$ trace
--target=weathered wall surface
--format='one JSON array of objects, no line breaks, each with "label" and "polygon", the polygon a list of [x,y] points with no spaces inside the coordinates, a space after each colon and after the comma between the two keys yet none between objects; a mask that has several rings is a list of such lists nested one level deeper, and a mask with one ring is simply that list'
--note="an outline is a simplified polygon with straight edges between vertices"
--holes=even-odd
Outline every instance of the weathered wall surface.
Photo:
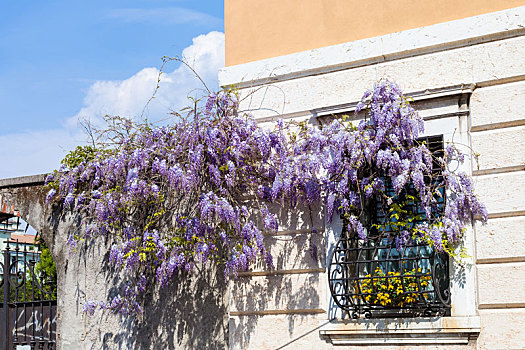
[{"label": "weathered wall surface", "polygon": [[191,276],[181,273],[164,289],[145,296],[143,317],[136,319],[104,314],[98,310],[93,317],[84,316],[82,311],[84,303],[89,300],[106,300],[115,293],[121,282],[108,267],[108,247],[113,242],[99,238],[95,243],[79,246],[76,252],[71,252],[66,244],[68,234],[77,231],[82,218],[73,214],[61,215],[44,204],[45,192],[42,188],[43,176],[16,179],[0,180],[0,196],[18,209],[25,220],[42,234],[52,253],[57,267],[58,278],[57,345],[58,349],[221,349],[227,348],[228,334],[228,288],[222,272],[214,268],[202,268],[199,274]]},{"label": "weathered wall surface", "polygon": [[[352,110],[364,91],[380,78],[389,78],[399,83],[405,92],[416,97],[426,121],[427,134],[441,134],[465,144],[465,150],[472,146],[471,162],[465,170],[474,177],[476,191],[489,210],[489,222],[484,226],[477,224],[467,232],[467,245],[473,260],[466,270],[467,280],[455,282],[452,317],[440,323],[427,323],[431,333],[472,332],[464,345],[445,344],[437,340],[427,348],[436,349],[504,349],[522,348],[525,343],[525,244],[525,157],[525,62],[522,55],[525,44],[525,8],[521,7],[493,17],[489,16],[454,24],[448,33],[445,24],[420,36],[418,30],[279,57],[225,68],[220,74],[222,84],[239,84],[243,100],[241,108],[252,113],[262,124],[271,123],[280,118],[309,120],[316,124],[324,116]],[[282,266],[272,273],[256,267],[232,288],[232,310],[230,317],[230,346],[234,349],[321,349],[335,347],[320,338],[332,331],[334,341],[342,341],[350,334],[364,334],[371,331],[384,335],[384,345],[390,349],[406,349],[401,340],[393,344],[385,330],[366,322],[330,323],[326,263],[314,264]],[[283,243],[273,246],[276,255],[297,256],[306,251],[303,244],[310,232],[297,232],[290,238],[287,226],[276,236],[298,241],[296,247]],[[395,325],[390,332],[404,331],[414,334],[425,322],[418,321]],[[456,93],[463,96],[453,106],[442,96],[451,96]],[[330,246],[325,232],[323,242]],[[320,269],[314,273],[312,267]]]}]

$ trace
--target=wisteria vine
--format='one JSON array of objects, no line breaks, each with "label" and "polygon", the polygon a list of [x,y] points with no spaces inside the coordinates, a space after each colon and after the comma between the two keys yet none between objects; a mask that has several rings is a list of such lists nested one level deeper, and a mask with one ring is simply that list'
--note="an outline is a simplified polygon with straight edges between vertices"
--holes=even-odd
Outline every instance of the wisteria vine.
[{"label": "wisteria vine", "polygon": [[[462,241],[465,227],[476,219],[487,220],[486,210],[474,194],[470,177],[465,174],[452,171],[448,167],[452,160],[462,162],[464,157],[453,144],[449,144],[439,157],[431,153],[427,145],[417,140],[423,129],[423,122],[395,83],[383,79],[365,93],[355,112],[362,119],[356,127],[344,118],[337,118],[322,128],[302,123],[278,121],[273,129],[262,129],[251,116],[238,112],[238,101],[234,93],[225,91],[209,95],[205,106],[192,108],[187,116],[168,126],[154,127],[146,123],[137,125],[118,117],[119,132],[113,131],[112,144],[99,144],[94,147],[79,147],[67,157],[61,169],[47,178],[47,201],[63,211],[75,211],[84,217],[80,230],[67,238],[72,250],[80,242],[105,237],[112,241],[108,260],[116,270],[126,272],[127,282],[118,295],[106,302],[87,301],[83,310],[91,315],[98,308],[126,314],[142,311],[139,295],[154,285],[166,286],[178,271],[192,271],[197,264],[213,261],[223,266],[226,275],[237,275],[261,257],[271,269],[273,260],[263,243],[264,232],[278,231],[278,220],[268,207],[324,204],[327,220],[338,214],[344,219],[345,231],[365,240],[373,225],[368,214],[371,202],[388,212],[399,206],[401,196],[409,187],[415,195],[410,197],[426,219],[416,224],[410,220],[389,233],[399,248],[414,239],[423,239],[436,249],[451,254]],[[438,196],[448,195],[444,207],[438,210]],[[437,161],[441,170],[437,175],[432,167]],[[394,194],[385,189],[393,186]]]}]

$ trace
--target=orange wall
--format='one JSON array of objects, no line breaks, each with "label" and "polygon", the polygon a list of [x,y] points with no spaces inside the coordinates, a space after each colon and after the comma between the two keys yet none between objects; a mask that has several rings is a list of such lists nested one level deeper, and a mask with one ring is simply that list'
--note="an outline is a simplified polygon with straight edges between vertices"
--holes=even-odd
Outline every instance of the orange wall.
[{"label": "orange wall", "polygon": [[370,0],[366,1],[348,0],[225,0],[226,64],[228,66],[356,40],[405,30],[525,5],[525,0]]}]

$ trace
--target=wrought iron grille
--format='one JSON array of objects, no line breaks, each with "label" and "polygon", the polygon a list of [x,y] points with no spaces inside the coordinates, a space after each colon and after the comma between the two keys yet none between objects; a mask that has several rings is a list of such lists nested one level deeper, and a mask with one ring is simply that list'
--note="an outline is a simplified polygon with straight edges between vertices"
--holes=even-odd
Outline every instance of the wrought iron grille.
[{"label": "wrought iron grille", "polygon": [[40,252],[32,245],[21,243],[17,241],[5,240],[5,250],[0,251],[0,307],[0,343],[2,350],[16,348],[17,345],[28,345],[33,349],[54,349],[56,338],[56,283],[47,276],[43,270],[37,273],[36,265],[39,260]]},{"label": "wrought iron grille", "polygon": [[[352,318],[397,317],[412,317],[438,315],[446,315],[450,313],[449,269],[448,256],[440,254],[420,239],[411,239],[404,245],[398,249],[395,242],[391,237],[391,228],[387,225],[385,215],[377,204],[370,208],[367,240],[362,240],[355,234],[350,234],[344,229],[332,253],[329,263],[329,285],[333,301]],[[435,155],[440,156],[443,148],[442,136],[423,139]],[[405,208],[415,220],[410,224],[415,225],[424,221],[425,215],[412,201]],[[399,201],[410,202],[405,200],[415,194],[415,190],[410,186],[397,197]],[[441,196],[435,197],[438,202],[435,212],[442,211],[446,194],[440,189]],[[387,195],[394,196],[394,190],[385,177],[385,184]],[[434,174],[439,174],[439,164],[434,163]],[[384,225],[382,230],[377,229],[377,223]],[[440,181],[440,178],[434,178],[427,181]]]}]

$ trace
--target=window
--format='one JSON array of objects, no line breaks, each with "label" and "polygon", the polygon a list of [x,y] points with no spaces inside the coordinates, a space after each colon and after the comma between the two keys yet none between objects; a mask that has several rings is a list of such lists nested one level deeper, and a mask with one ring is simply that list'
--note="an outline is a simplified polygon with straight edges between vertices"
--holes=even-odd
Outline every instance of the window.
[{"label": "window", "polygon": [[[358,311],[354,314],[355,308],[347,307],[346,311],[338,305],[332,294],[330,285],[332,277],[328,275],[326,287],[327,323],[320,328],[319,336],[330,344],[339,345],[367,346],[372,345],[403,345],[423,344],[436,345],[467,344],[480,334],[480,318],[477,313],[475,268],[468,264],[461,266],[440,256],[428,248],[414,244],[399,252],[395,247],[395,241],[392,245],[376,236],[376,241],[347,240],[346,246],[352,248],[340,269],[353,273],[342,277],[343,284],[337,290],[339,295],[346,285],[348,294],[339,296],[341,304],[352,305],[350,299],[355,292],[348,288],[353,280],[361,273],[363,280],[370,271],[382,267],[383,273],[391,268],[394,273],[397,264],[398,269],[405,264],[409,273],[415,266],[414,261],[418,261],[417,266],[422,268],[420,280],[424,277],[424,267],[431,266],[430,274],[437,277],[439,295],[435,293],[428,293],[419,305],[412,303],[411,308],[404,304],[403,308],[392,305],[368,305],[359,299]],[[469,107],[468,102],[472,87],[461,85],[412,93],[413,104],[425,121],[425,136],[434,135],[442,135],[442,137],[431,137],[427,139],[431,148],[436,147],[431,141],[446,145],[451,141],[463,146],[463,153],[470,154],[469,115]],[[334,256],[344,256],[344,252],[334,255],[344,225],[343,221],[335,219],[326,226],[327,271],[329,272]],[[351,109],[350,105],[328,107],[316,111],[319,123],[323,125],[333,119],[333,114],[352,114]],[[463,247],[467,256],[475,257],[475,240],[473,227],[469,226],[465,228],[465,239]],[[473,165],[468,157],[465,163],[457,165],[453,171],[470,173]],[[373,223],[380,219],[381,213],[370,210],[376,217],[368,219]],[[407,284],[412,281],[406,279],[415,276],[403,276]],[[360,119],[360,115],[353,115],[356,121]],[[357,265],[357,257],[363,262]],[[350,254],[354,254],[354,260],[350,259]],[[431,284],[428,288],[435,288],[435,284]],[[363,246],[370,249],[356,249]],[[395,280],[391,278],[391,284],[395,284]],[[344,264],[352,267],[343,268]],[[388,282],[388,278],[381,279]],[[427,302],[431,307],[427,309]]]},{"label": "window", "polygon": [[[405,243],[393,238],[392,232],[400,227],[412,227],[425,220],[425,214],[417,206],[417,193],[410,185],[397,196],[387,178],[385,178],[385,192],[389,197],[396,198],[389,212],[384,212],[378,202],[369,207],[369,217],[367,225],[368,234],[366,240],[361,239],[355,234],[350,234],[343,230],[329,261],[329,286],[332,297],[336,305],[347,313],[352,319],[365,318],[438,316],[450,315],[450,301],[448,256],[440,254],[429,246],[421,239],[412,239],[406,236]],[[443,136],[423,138],[419,142],[426,142],[432,153],[440,157],[443,149]],[[437,203],[434,213],[442,212],[446,194],[440,188],[440,195],[436,197]],[[435,162],[432,169],[436,175],[440,173],[440,165]],[[425,181],[435,181],[439,184],[440,178],[429,179]]]}]

